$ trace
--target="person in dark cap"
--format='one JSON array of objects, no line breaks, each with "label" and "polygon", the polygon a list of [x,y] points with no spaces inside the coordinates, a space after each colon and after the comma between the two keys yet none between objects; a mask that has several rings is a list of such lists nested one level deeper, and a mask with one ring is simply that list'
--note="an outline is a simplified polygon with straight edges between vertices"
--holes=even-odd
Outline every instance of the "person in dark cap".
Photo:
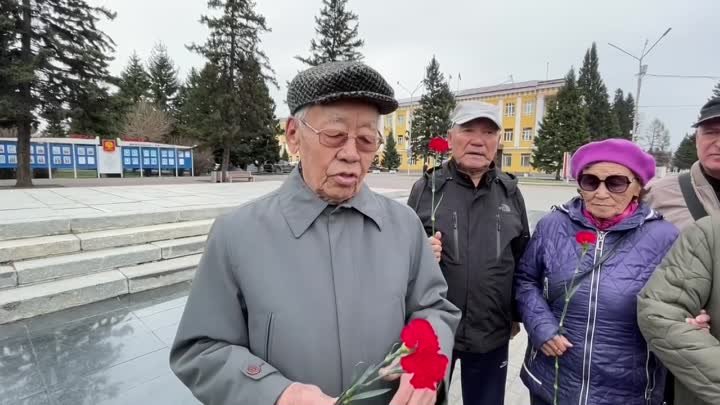
[{"label": "person in dark cap", "polygon": [[696,128],[696,147],[699,160],[693,164],[689,173],[685,173],[678,176],[669,176],[653,182],[648,186],[647,201],[669,221],[682,230],[707,215],[720,212],[720,98],[713,98],[702,107],[698,121],[692,126]]},{"label": "person in dark cap", "polygon": [[[330,62],[299,73],[289,85],[287,99],[291,114],[285,130],[291,152],[300,154],[300,163],[278,190],[217,219],[210,233],[170,355],[171,369],[202,403],[217,405],[330,405],[351,384],[360,364],[379,364],[399,338],[402,329],[410,319],[424,318],[433,325],[443,351],[449,358],[460,312],[446,299],[447,285],[434,258],[420,222],[409,207],[370,191],[363,179],[382,141],[378,128],[380,116],[398,108],[392,89],[378,72],[359,62]],[[437,391],[412,388],[409,375],[402,375],[394,381],[380,381],[378,388],[391,388],[387,394],[366,401],[362,404],[430,405],[446,396],[446,382]]]}]

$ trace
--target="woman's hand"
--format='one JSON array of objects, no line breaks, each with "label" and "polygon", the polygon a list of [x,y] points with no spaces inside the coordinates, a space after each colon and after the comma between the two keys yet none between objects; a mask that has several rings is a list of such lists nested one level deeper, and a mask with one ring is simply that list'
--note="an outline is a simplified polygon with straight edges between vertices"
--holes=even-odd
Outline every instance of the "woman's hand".
[{"label": "woman's hand", "polygon": [[573,347],[573,346],[565,337],[560,335],[556,335],[556,336],[544,343],[541,349],[546,356],[551,357],[561,356],[569,349]]},{"label": "woman's hand", "polygon": [[694,318],[686,318],[686,322],[697,327],[702,330],[709,333],[710,331],[710,326],[711,318],[705,310],[701,310],[700,314]]}]

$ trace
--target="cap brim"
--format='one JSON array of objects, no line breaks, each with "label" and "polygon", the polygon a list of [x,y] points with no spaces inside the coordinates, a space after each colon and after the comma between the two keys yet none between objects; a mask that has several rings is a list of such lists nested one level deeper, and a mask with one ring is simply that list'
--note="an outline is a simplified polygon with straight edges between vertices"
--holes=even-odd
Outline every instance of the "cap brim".
[{"label": "cap brim", "polygon": [[491,114],[479,113],[481,114],[474,114],[461,117],[455,120],[454,124],[458,125],[462,125],[477,119],[487,119],[494,123],[498,128],[498,129],[502,128],[502,124],[495,119]]},{"label": "cap brim", "polygon": [[378,93],[363,91],[352,91],[350,92],[342,92],[332,93],[316,99],[309,103],[296,107],[296,111],[303,107],[310,105],[318,105],[327,104],[339,101],[348,100],[354,100],[366,102],[369,104],[375,105],[381,115],[389,114],[398,109],[398,102],[394,98]]},{"label": "cap brim", "polygon": [[717,113],[717,114],[707,117],[703,118],[691,126],[694,128],[696,128],[705,122],[716,119],[720,119],[720,112]]}]

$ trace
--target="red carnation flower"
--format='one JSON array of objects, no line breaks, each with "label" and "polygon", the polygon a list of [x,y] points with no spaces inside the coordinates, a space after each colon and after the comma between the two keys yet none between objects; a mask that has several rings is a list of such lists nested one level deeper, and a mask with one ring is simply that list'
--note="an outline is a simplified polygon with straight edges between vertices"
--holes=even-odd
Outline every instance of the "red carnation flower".
[{"label": "red carnation flower", "polygon": [[427,350],[425,351],[417,351],[401,358],[400,363],[405,372],[413,375],[410,382],[415,389],[426,389],[436,390],[439,382],[443,380],[446,374],[449,361],[447,357],[440,353]]},{"label": "red carnation flower", "polygon": [[450,149],[449,144],[447,140],[441,137],[435,137],[430,140],[428,147],[432,151],[441,154],[446,153]]},{"label": "red carnation flower", "polygon": [[581,231],[576,234],[576,242],[584,246],[597,244],[596,243],[597,241],[597,237],[595,233],[590,231]]},{"label": "red carnation flower", "polygon": [[418,351],[429,351],[435,353],[439,351],[439,344],[437,336],[431,324],[426,319],[414,319],[401,331],[401,340],[408,349]]}]

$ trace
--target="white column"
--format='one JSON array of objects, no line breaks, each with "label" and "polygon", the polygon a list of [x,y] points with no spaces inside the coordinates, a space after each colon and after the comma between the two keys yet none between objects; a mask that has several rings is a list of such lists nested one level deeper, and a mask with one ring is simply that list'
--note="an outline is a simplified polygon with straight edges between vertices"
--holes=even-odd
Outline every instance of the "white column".
[{"label": "white column", "polygon": [[521,143],[522,131],[521,119],[522,117],[522,97],[518,96],[516,99],[515,108],[515,118],[514,141],[514,147],[519,148]]},{"label": "white column", "polygon": [[396,136],[397,134],[397,111],[396,111],[392,113],[392,130],[393,136]]},{"label": "white column", "polygon": [[178,150],[176,147],[174,150],[175,174],[175,176],[178,177]]},{"label": "white column", "polygon": [[[501,123],[504,123],[505,112],[504,109],[504,99],[500,98],[502,99],[499,99],[498,104],[497,104],[500,111],[499,110],[500,115],[500,119]],[[504,124],[502,129],[501,127],[501,131],[504,135]]]},{"label": "white column", "polygon": [[52,159],[52,155],[50,147],[50,143],[49,142],[45,144],[46,146],[46,155],[49,175],[49,179],[52,179],[52,165],[51,163]]},{"label": "white column", "polygon": [[[145,158],[143,156],[143,151],[142,147],[139,147],[139,153],[140,161],[139,159],[140,167],[140,177],[144,177],[144,173],[143,160],[141,159]],[[150,157],[149,158],[150,160]]]},{"label": "white column", "polygon": [[77,179],[77,167],[76,150],[76,146],[75,144],[71,144],[72,156],[73,162],[74,178]]},{"label": "white column", "polygon": [[190,150],[191,156],[190,154],[191,164],[191,177],[194,177],[194,149],[192,149]]},{"label": "white column", "polygon": [[159,172],[159,177],[162,177],[161,171],[162,173],[161,158],[161,152],[159,146],[157,149],[158,168]]},{"label": "white column", "polygon": [[539,127],[540,123],[541,123],[544,116],[545,104],[545,97],[543,93],[538,93],[536,103],[536,108],[535,112],[536,118],[535,130],[536,132]]}]

